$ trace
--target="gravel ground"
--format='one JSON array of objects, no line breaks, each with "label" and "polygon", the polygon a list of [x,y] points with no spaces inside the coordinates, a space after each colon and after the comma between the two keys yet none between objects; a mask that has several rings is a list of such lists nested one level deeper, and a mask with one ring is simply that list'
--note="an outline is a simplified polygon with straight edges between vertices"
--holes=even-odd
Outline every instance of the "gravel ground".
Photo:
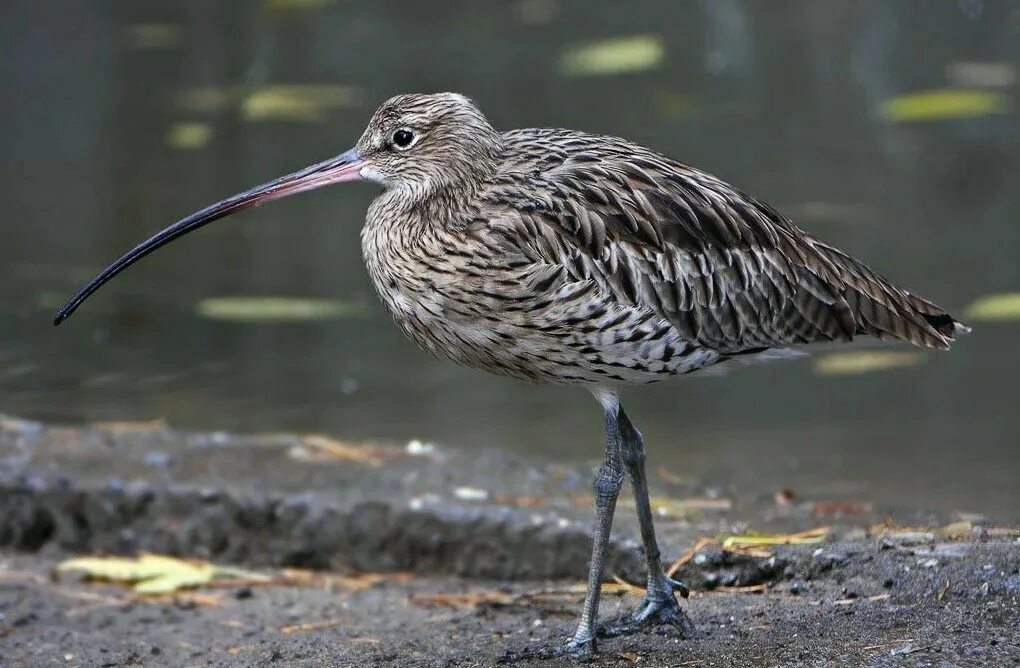
[{"label": "gravel ground", "polygon": [[[581,597],[576,584],[559,582],[500,583],[444,577],[324,578],[308,586],[234,587],[202,590],[172,599],[140,600],[118,586],[87,583],[72,576],[52,577],[53,560],[7,553],[0,576],[0,637],[4,666],[455,666],[489,666],[559,644],[572,630],[573,616]],[[909,548],[858,543],[778,549],[779,571],[762,592],[709,590],[695,591],[686,605],[696,629],[685,639],[668,627],[600,641],[598,666],[979,666],[1020,666],[1020,545],[1013,543],[961,543]],[[605,598],[603,618],[625,611],[638,600],[630,593],[612,593]],[[709,551],[700,566],[692,565],[687,574],[695,581],[719,571],[719,555]],[[572,665],[573,659],[519,659],[516,665]]]}]

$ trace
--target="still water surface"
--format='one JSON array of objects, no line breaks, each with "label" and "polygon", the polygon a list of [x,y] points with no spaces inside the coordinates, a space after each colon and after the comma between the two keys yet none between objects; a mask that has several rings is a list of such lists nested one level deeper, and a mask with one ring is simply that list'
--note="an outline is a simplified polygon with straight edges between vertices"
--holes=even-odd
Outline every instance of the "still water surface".
[{"label": "still water surface", "polygon": [[[1013,1],[766,3],[737,0],[626,3],[537,0],[438,3],[289,0],[244,3],[135,0],[92,2],[11,0],[0,8],[0,130],[5,138],[0,160],[4,239],[0,251],[0,412],[60,421],[167,418],[175,426],[201,429],[326,431],[345,438],[424,439],[464,446],[483,444],[572,460],[598,457],[601,420],[596,406],[583,391],[528,386],[429,359],[400,337],[375,299],[361,262],[358,233],[372,186],[339,187],[280,202],[217,224],[164,249],[114,281],[62,328],[48,325],[54,308],[96,270],[156,229],[228,194],[345,150],[356,140],[375,105],[398,91],[458,90],[476,99],[497,127],[556,126],[627,136],[710,171],[776,204],[802,227],[864,258],[895,281],[959,313],[982,295],[1020,290],[1020,131],[1016,111],[1020,3]],[[687,379],[633,391],[624,397],[648,444],[652,464],[765,498],[781,486],[809,495],[1020,517],[1017,321],[983,322],[949,354],[922,353],[901,366],[859,374],[821,375],[812,359],[742,370],[721,378]],[[339,300],[361,315],[284,323],[211,320],[197,306],[211,297],[270,295]]]}]

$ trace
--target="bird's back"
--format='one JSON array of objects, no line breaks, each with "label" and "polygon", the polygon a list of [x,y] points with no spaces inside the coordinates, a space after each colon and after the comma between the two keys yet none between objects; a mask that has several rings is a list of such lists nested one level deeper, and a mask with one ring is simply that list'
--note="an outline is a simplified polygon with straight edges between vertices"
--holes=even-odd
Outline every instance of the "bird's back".
[{"label": "bird's back", "polygon": [[963,327],[943,309],[896,286],[869,269],[864,263],[800,230],[770,206],[712,176],[625,140],[564,130],[519,130],[505,133],[506,155],[502,169],[483,195],[491,210],[501,212],[494,223],[510,245],[518,247],[534,262],[561,265],[572,279],[589,280],[621,302],[643,307],[665,318],[688,340],[728,355],[823,341],[849,341],[860,335],[898,339],[922,346],[944,350]]}]

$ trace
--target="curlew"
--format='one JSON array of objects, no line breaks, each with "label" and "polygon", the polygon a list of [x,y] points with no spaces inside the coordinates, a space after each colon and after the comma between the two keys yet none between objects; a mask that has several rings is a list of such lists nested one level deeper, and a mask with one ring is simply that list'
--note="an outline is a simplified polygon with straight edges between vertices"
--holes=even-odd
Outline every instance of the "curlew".
[{"label": "curlew", "polygon": [[427,352],[472,367],[528,381],[582,387],[594,394],[605,416],[604,458],[594,477],[595,524],[586,595],[576,630],[562,651],[585,654],[595,651],[600,585],[615,506],[626,473],[631,480],[647,565],[647,593],[629,621],[635,628],[648,623],[687,623],[674,592],[687,590],[664,574],[648,497],[643,440],[621,405],[618,392],[626,385],[649,383],[737,360],[774,355],[813,342],[847,342],[862,336],[892,339],[943,350],[966,328],[941,308],[885,280],[860,261],[801,230],[771,206],[706,173],[624,139],[558,129],[495,130],[474,103],[458,93],[400,95],[379,107],[355,147],[343,154],[223,200],[173,224],[124,254],[85,286],[57,313],[56,324],[65,319],[94,291],[137,260],[165,244],[212,221],[265,202],[339,182],[367,180],[383,187],[369,208],[361,236],[364,260],[379,296],[401,330]]}]

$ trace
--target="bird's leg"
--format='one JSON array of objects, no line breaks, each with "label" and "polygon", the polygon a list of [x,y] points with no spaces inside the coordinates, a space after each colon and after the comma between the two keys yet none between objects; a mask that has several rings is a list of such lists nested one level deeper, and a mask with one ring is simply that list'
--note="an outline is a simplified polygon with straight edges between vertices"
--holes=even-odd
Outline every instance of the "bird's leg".
[{"label": "bird's leg", "polygon": [[618,495],[623,483],[624,473],[620,455],[620,435],[617,419],[617,409],[614,405],[606,408],[606,441],[604,459],[594,478],[593,484],[596,518],[593,534],[593,546],[586,593],[581,615],[576,631],[566,646],[566,650],[573,653],[593,653],[596,648],[596,626],[606,549],[609,541],[613,516]]},{"label": "bird's leg", "polygon": [[680,583],[674,581],[664,572],[655,533],[645,470],[645,453],[641,435],[620,406],[618,410],[618,425],[620,436],[621,459],[631,479],[639,524],[647,562],[648,579],[645,598],[633,614],[633,621],[639,624],[647,622],[667,623],[683,627],[689,624],[674,595],[674,590],[679,591],[685,598],[688,594],[688,589]]}]

